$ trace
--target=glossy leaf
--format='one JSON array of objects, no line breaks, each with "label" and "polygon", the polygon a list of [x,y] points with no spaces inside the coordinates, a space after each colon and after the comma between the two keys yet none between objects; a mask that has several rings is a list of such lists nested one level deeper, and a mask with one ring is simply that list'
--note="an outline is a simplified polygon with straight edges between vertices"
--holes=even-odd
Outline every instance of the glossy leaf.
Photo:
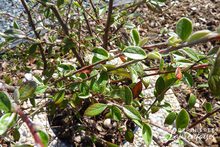
[{"label": "glossy leaf", "polygon": [[44,146],[44,147],[48,147],[49,140],[49,136],[47,135],[48,134],[43,131],[39,130],[37,132]]},{"label": "glossy leaf", "polygon": [[107,107],[107,105],[102,103],[96,103],[88,107],[85,111],[84,115],[86,116],[90,116],[90,117],[98,115],[102,113]]},{"label": "glossy leaf", "polygon": [[212,104],[210,102],[206,102],[204,105],[204,107],[207,113],[208,113],[212,112]]},{"label": "glossy leaf", "polygon": [[0,110],[3,110],[5,112],[10,112],[11,110],[11,103],[8,96],[5,92],[0,92]]},{"label": "glossy leaf", "polygon": [[127,129],[125,133],[125,138],[128,142],[133,143],[134,139],[134,133],[131,131],[133,130]]},{"label": "glossy leaf", "polygon": [[101,48],[94,48],[96,49],[92,49],[94,50],[92,51],[94,55],[92,59],[92,63],[95,63],[99,61],[108,59],[109,58],[109,54],[105,49]]},{"label": "glossy leaf", "polygon": [[124,86],[124,91],[125,95],[124,100],[125,98],[125,103],[126,105],[130,105],[133,99],[133,95],[131,90],[128,86]]},{"label": "glossy leaf", "polygon": [[193,28],[191,20],[187,18],[184,17],[182,18],[177,22],[176,27],[176,32],[180,38],[184,41],[186,41],[189,36],[191,35]]},{"label": "glossy leaf", "polygon": [[16,119],[16,113],[5,113],[5,114],[1,116],[0,121],[0,135],[3,135],[7,130],[8,129],[15,123]]},{"label": "glossy leaf", "polygon": [[141,48],[137,46],[128,46],[130,47],[126,47],[123,51],[124,55],[129,58],[132,59],[137,60],[141,60],[146,58],[147,56],[145,51]]},{"label": "glossy leaf", "polygon": [[219,91],[220,87],[220,67],[219,69],[220,65],[220,50],[219,50],[216,57],[214,64],[209,74],[208,83],[210,89],[212,94],[215,96],[220,96],[220,89]]},{"label": "glossy leaf", "polygon": [[182,109],[179,113],[176,120],[176,128],[179,129],[183,129],[187,127],[189,123],[190,119],[188,112],[184,109]]},{"label": "glossy leaf", "polygon": [[194,94],[190,94],[189,100],[188,101],[188,105],[191,110],[192,106],[193,108],[196,103],[196,96]]},{"label": "glossy leaf", "polygon": [[143,124],[142,132],[142,136],[144,140],[146,145],[149,146],[151,144],[153,136],[151,128],[148,124]]},{"label": "glossy leaf", "polygon": [[132,29],[131,31],[131,35],[133,42],[134,40],[134,45],[137,46],[138,45],[140,41],[140,37],[139,33],[137,29]]},{"label": "glossy leaf", "polygon": [[176,113],[174,112],[170,112],[165,119],[164,125],[165,124],[172,125],[176,118]]},{"label": "glossy leaf", "polygon": [[199,31],[198,31],[194,33],[191,35],[190,36],[187,40],[187,42],[192,42],[203,38],[207,36],[212,33],[211,31],[207,30],[201,30]]},{"label": "glossy leaf", "polygon": [[161,59],[161,54],[158,52],[151,52],[147,54],[147,58],[150,59]]},{"label": "glossy leaf", "polygon": [[130,119],[135,120],[141,120],[141,115],[140,114],[133,106],[129,105],[125,105],[123,108],[123,111]]},{"label": "glossy leaf", "polygon": [[121,111],[118,107],[114,106],[112,106],[111,109],[112,114],[112,118],[117,121],[121,121]]},{"label": "glossy leaf", "polygon": [[53,99],[55,103],[55,104],[59,104],[64,100],[65,92],[66,91],[61,91],[57,93],[56,93],[54,97],[53,98]]},{"label": "glossy leaf", "polygon": [[194,83],[192,75],[186,72],[184,72],[183,75],[184,75],[183,80],[186,84],[192,87]]},{"label": "glossy leaf", "polygon": [[28,81],[24,83],[23,83],[19,89],[20,96],[20,100],[24,101],[25,100],[26,100],[33,95],[37,87],[37,86],[36,82],[32,81]]}]

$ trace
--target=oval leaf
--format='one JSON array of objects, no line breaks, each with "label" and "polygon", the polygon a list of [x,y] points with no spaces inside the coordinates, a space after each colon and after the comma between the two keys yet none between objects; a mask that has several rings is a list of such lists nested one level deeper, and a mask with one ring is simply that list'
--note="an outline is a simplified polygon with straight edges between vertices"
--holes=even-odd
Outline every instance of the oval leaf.
[{"label": "oval leaf", "polygon": [[44,147],[48,147],[49,139],[48,135],[43,131],[39,130],[37,132],[44,146]]},{"label": "oval leaf", "polygon": [[5,92],[0,92],[0,110],[3,110],[5,112],[10,112],[11,110],[11,103],[8,96]]},{"label": "oval leaf", "polygon": [[150,59],[161,59],[161,56],[159,52],[151,52],[147,54],[147,58]]},{"label": "oval leaf", "polygon": [[142,132],[142,136],[144,140],[146,145],[149,146],[151,144],[152,138],[153,137],[151,127],[147,124],[143,124]]},{"label": "oval leaf", "polygon": [[84,115],[86,116],[90,116],[90,117],[98,115],[104,111],[106,109],[107,105],[102,103],[96,103],[88,107],[85,111]]},{"label": "oval leaf", "polygon": [[140,81],[132,88],[133,98],[137,98],[140,94],[142,91],[143,85],[142,87],[142,82]]},{"label": "oval leaf", "polygon": [[129,58],[136,60],[141,60],[146,58],[147,57],[146,53],[141,47],[135,46],[130,46],[126,48],[123,50],[124,55],[128,57]]},{"label": "oval leaf", "polygon": [[112,106],[111,108],[112,114],[112,118],[117,121],[120,121],[121,119],[121,112],[119,108],[115,106]]},{"label": "oval leaf", "polygon": [[212,104],[210,102],[206,102],[204,105],[204,107],[207,113],[210,113],[212,110]]},{"label": "oval leaf", "polygon": [[5,113],[2,117],[1,115],[0,122],[0,135],[3,135],[7,130],[8,129],[15,123],[16,119],[16,113]]},{"label": "oval leaf", "polygon": [[140,114],[133,106],[129,105],[125,105],[123,108],[123,111],[130,119],[135,120],[141,120],[141,115]]},{"label": "oval leaf", "polygon": [[108,59],[109,58],[109,54],[105,49],[101,48],[96,48],[94,49],[93,49],[92,53],[93,51],[94,55],[92,61],[92,63],[95,63],[99,61]]},{"label": "oval leaf", "polygon": [[140,40],[140,36],[138,31],[136,30],[138,29],[132,29],[131,32],[132,40],[134,41],[134,45],[138,46],[137,45],[139,44]]},{"label": "oval leaf", "polygon": [[176,32],[180,38],[184,41],[186,41],[189,36],[191,35],[193,28],[191,20],[187,18],[184,17],[180,19],[177,23],[176,28]]},{"label": "oval leaf", "polygon": [[190,94],[190,97],[188,101],[188,105],[191,110],[192,106],[193,108],[196,102],[196,96],[194,94]]},{"label": "oval leaf", "polygon": [[201,39],[205,37],[211,33],[213,33],[211,31],[207,30],[202,30],[198,31],[194,33],[191,35],[190,36],[187,40],[187,42],[191,42]]},{"label": "oval leaf", "polygon": [[33,95],[37,87],[37,86],[36,82],[32,81],[28,81],[24,83],[19,89],[20,96],[20,100],[24,101],[25,100],[26,100]]},{"label": "oval leaf", "polygon": [[164,124],[172,125],[176,118],[176,113],[174,112],[170,112],[166,118]]},{"label": "oval leaf", "polygon": [[131,90],[128,86],[124,86],[125,98],[124,96],[125,102],[126,105],[130,105],[132,101],[133,97],[132,91]]},{"label": "oval leaf", "polygon": [[133,143],[134,137],[134,133],[129,129],[127,130],[126,130],[125,134],[125,138],[128,142]]},{"label": "oval leaf", "polygon": [[182,109],[178,115],[176,121],[176,128],[179,129],[183,129],[187,127],[189,123],[190,119],[188,112],[184,109]]}]

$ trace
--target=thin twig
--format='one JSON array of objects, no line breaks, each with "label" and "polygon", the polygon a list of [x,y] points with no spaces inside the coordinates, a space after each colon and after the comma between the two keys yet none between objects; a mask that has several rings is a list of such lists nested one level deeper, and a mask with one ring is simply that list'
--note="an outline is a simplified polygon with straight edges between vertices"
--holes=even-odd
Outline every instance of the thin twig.
[{"label": "thin twig", "polygon": [[113,9],[113,1],[115,0],[109,0],[109,2],[108,15],[106,25],[104,30],[103,41],[103,48],[107,50],[108,45],[108,41],[109,31],[112,21],[111,23],[111,20]]},{"label": "thin twig", "polygon": [[[39,39],[40,39],[40,34],[36,31],[36,27],[35,25],[29,9],[28,5],[27,5],[25,0],[21,0],[21,2],[28,16],[28,19],[31,26],[34,32],[35,36]],[[47,62],[44,52],[44,50],[41,44],[38,44],[40,50],[41,56],[44,66],[44,73],[47,69]]]}]

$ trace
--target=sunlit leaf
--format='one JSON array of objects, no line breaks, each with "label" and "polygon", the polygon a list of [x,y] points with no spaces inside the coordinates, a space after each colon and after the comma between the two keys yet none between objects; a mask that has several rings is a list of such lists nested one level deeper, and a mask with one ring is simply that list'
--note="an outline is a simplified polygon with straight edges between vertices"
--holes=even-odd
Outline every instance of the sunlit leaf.
[{"label": "sunlit leaf", "polygon": [[123,108],[124,113],[131,119],[136,120],[141,120],[141,115],[140,114],[133,106],[129,105],[125,105]]},{"label": "sunlit leaf", "polygon": [[88,107],[85,111],[84,115],[86,116],[90,116],[90,117],[98,115],[102,113],[107,107],[107,105],[102,103],[96,103]]},{"label": "sunlit leaf", "polygon": [[36,82],[32,81],[28,81],[24,83],[23,83],[19,89],[20,96],[20,100],[24,101],[25,100],[26,100],[33,95],[37,87],[37,86]]},{"label": "sunlit leaf", "polygon": [[182,18],[177,22],[176,27],[176,32],[180,38],[184,41],[186,41],[189,36],[191,35],[193,28],[191,20],[187,18],[184,17]]},{"label": "sunlit leaf", "polygon": [[92,51],[94,55],[92,59],[92,63],[95,63],[99,61],[108,59],[109,58],[109,54],[105,49],[101,48],[94,48],[96,49],[92,49],[94,50]]},{"label": "sunlit leaf", "polygon": [[148,124],[143,124],[142,132],[142,136],[144,140],[146,145],[149,146],[151,144],[153,136],[151,128]]},{"label": "sunlit leaf", "polygon": [[179,113],[176,120],[176,128],[179,129],[183,129],[187,127],[189,123],[190,119],[188,112],[184,109],[182,109]]},{"label": "sunlit leaf", "polygon": [[123,51],[124,55],[128,57],[129,58],[136,60],[138,60],[145,59],[147,56],[145,51],[141,48],[137,46],[128,46],[130,47],[126,47]]},{"label": "sunlit leaf", "polygon": [[0,92],[0,110],[3,110],[5,112],[10,112],[11,110],[11,102],[10,102],[8,94],[7,94],[4,92]]}]

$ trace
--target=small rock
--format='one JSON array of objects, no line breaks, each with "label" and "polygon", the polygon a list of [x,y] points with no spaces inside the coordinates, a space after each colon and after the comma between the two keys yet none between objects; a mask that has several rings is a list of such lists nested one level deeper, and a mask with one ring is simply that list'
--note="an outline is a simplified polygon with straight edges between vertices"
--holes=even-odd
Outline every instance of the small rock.
[{"label": "small rock", "polygon": [[103,123],[104,127],[107,128],[112,128],[111,119],[107,118],[109,119],[105,119]]}]

